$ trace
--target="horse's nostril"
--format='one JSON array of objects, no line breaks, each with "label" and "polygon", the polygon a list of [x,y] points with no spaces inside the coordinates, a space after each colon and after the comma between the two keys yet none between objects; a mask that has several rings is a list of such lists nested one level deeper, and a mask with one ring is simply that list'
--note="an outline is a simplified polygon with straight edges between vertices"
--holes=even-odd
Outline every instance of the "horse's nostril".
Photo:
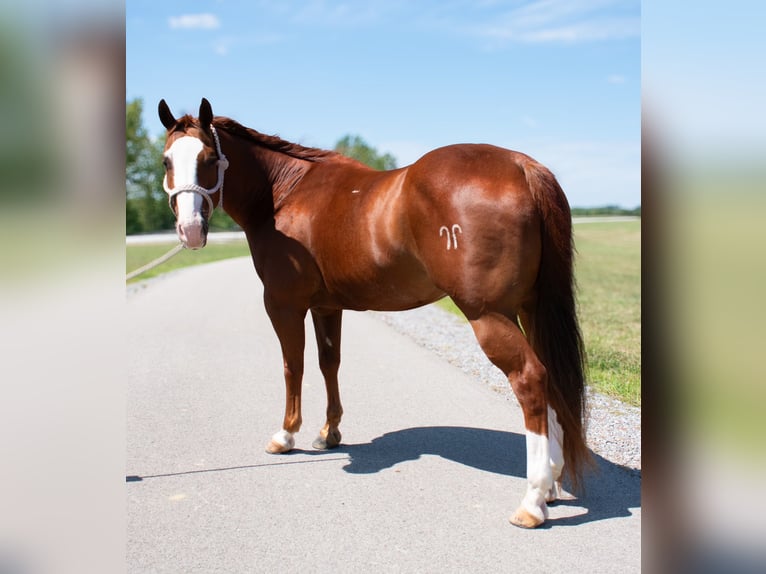
[{"label": "horse's nostril", "polygon": [[199,249],[205,246],[207,237],[208,228],[207,221],[198,217],[188,221],[182,221],[176,223],[177,234],[184,246],[190,249]]}]

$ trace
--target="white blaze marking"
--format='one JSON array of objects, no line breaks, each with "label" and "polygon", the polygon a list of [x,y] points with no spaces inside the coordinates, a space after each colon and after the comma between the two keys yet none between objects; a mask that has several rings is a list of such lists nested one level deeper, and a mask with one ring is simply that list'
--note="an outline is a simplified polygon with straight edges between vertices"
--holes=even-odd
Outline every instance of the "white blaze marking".
[{"label": "white blaze marking", "polygon": [[[198,185],[197,174],[198,157],[204,146],[200,139],[185,135],[174,142],[165,154],[172,163],[173,171],[174,187],[190,184]],[[176,197],[176,202],[179,222],[190,221],[194,220],[196,215],[200,214],[203,199],[199,194],[191,192],[181,192]]]},{"label": "white blaze marking", "polygon": [[165,155],[171,160],[174,172],[174,187],[189,184],[198,184],[197,177],[197,159],[199,154],[203,149],[203,144],[200,139],[189,136],[184,136],[175,141],[167,151]]}]

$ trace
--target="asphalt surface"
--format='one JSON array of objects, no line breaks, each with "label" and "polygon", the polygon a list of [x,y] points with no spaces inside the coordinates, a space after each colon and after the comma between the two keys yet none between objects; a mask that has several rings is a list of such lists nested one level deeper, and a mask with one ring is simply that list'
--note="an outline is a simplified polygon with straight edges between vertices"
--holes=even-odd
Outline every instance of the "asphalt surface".
[{"label": "asphalt surface", "polygon": [[126,487],[127,507],[127,572],[209,573],[288,572],[515,572],[640,572],[640,477],[597,456],[598,470],[588,476],[583,497],[551,506],[549,522],[532,532],[514,527],[507,521],[525,492],[525,456],[522,417],[518,407],[368,314],[345,312],[340,385],[345,414],[341,427],[344,443],[333,451],[315,452],[310,445],[324,422],[325,392],[317,364],[311,321],[307,318],[307,342],[303,400],[303,429],[296,437],[296,451],[286,455],[269,455],[263,450],[283,417],[284,390],[280,347],[263,309],[261,285],[247,257],[184,269],[128,288],[128,370]]}]

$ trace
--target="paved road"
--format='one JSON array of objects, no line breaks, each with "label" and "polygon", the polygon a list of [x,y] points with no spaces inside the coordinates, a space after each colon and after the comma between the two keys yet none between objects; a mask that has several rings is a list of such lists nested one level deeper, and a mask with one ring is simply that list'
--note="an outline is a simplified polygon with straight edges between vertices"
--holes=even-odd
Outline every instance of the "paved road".
[{"label": "paved road", "polygon": [[293,454],[276,456],[263,452],[268,439],[280,427],[284,398],[279,347],[263,310],[261,285],[246,257],[185,269],[131,288],[127,298],[129,375],[126,480],[127,512],[127,571],[180,573],[317,572],[514,572],[638,572],[640,568],[640,483],[636,475],[600,458],[600,471],[589,478],[584,498],[551,507],[551,520],[541,529],[530,531],[515,528],[506,521],[524,494],[525,457],[522,418],[517,407],[368,314],[345,312],[341,390],[346,415],[341,426],[344,445],[330,452],[313,452],[310,444],[324,421],[324,390],[309,325],[304,393],[304,425]]}]

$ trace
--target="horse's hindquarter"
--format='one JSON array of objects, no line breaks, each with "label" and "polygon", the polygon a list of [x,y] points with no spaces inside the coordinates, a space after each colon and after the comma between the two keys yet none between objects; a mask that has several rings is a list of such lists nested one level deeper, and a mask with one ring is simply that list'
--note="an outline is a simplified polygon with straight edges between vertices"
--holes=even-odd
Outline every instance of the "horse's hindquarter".
[{"label": "horse's hindquarter", "polygon": [[402,184],[407,168],[388,172],[363,170],[325,175],[319,170],[304,180],[288,208],[277,215],[283,219],[283,229],[304,244],[312,256],[321,274],[324,286],[316,298],[319,304],[358,310],[403,310],[429,303],[445,295],[430,280],[425,268],[414,253],[402,196]]},{"label": "horse's hindquarter", "polygon": [[460,144],[437,149],[424,156],[410,168],[405,185],[408,196],[408,207],[416,247],[435,284],[468,307],[479,309],[495,307],[514,311],[534,298],[534,290],[541,254],[539,211],[528,185],[523,164],[535,161],[522,154],[493,146],[477,144]]}]

